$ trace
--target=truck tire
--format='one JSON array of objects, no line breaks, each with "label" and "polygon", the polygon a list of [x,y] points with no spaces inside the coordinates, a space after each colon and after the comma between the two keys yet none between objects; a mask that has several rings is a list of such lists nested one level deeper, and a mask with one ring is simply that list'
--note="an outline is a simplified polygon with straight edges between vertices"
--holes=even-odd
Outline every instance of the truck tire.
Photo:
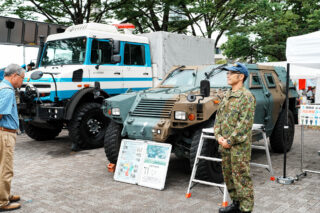
[{"label": "truck tire", "polygon": [[[218,183],[222,183],[223,181],[223,177],[221,163],[219,162],[215,162],[204,160],[199,160],[196,176],[196,178],[207,181]],[[201,155],[209,157],[213,157],[220,158],[222,157],[218,151],[218,144],[216,141],[212,140],[205,139],[203,145]],[[202,131],[201,127],[200,129],[196,130],[192,138],[192,141],[190,149],[190,167],[193,168],[193,164],[194,164],[201,135]],[[211,127],[213,126],[212,124]]]},{"label": "truck tire", "polygon": [[103,142],[105,131],[107,127],[109,120],[103,113],[101,108],[101,104],[97,103],[84,103],[78,107],[71,120],[68,126],[69,136],[73,142],[73,149],[76,150],[79,148],[82,149],[88,149],[101,147],[103,146]]},{"label": "truck tire", "polygon": [[[280,115],[275,126],[273,131],[270,137],[270,143],[272,150],[276,153],[283,153],[284,151],[284,136],[285,116],[284,109],[280,114]],[[288,123],[289,127],[288,132],[288,139],[286,144],[287,152],[291,149],[293,143],[295,128],[294,118],[293,114],[289,109],[288,114]]]},{"label": "truck tire", "polygon": [[34,125],[29,122],[22,122],[25,132],[29,137],[38,141],[52,140],[53,139],[57,136],[58,136],[62,129],[62,125],[61,127],[53,128],[41,128]]},{"label": "truck tire", "polygon": [[116,164],[121,143],[122,137],[121,138],[122,125],[119,124],[111,120],[109,124],[105,133],[104,142],[104,148],[106,156],[110,163]]}]

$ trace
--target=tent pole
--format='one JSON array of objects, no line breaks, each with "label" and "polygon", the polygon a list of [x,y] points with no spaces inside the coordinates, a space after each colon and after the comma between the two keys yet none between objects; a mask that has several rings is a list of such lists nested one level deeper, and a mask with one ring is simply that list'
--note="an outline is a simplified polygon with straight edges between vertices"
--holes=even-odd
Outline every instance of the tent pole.
[{"label": "tent pole", "polygon": [[295,180],[291,177],[287,177],[286,174],[286,170],[287,152],[287,140],[289,140],[288,134],[289,128],[288,118],[289,102],[289,89],[290,71],[290,63],[287,63],[287,67],[286,84],[286,97],[285,104],[286,102],[285,109],[285,123],[283,133],[283,147],[284,151],[283,170],[283,177],[279,177],[277,178],[277,182],[281,184],[292,184],[294,181]]}]

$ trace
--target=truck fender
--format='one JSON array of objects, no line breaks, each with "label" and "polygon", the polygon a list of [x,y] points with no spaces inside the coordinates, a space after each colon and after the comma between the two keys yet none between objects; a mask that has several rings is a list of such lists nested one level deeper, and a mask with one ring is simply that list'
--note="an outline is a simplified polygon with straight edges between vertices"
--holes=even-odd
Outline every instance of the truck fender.
[{"label": "truck fender", "polygon": [[[77,92],[72,96],[70,101],[67,106],[66,113],[66,117],[65,115],[66,120],[71,120],[73,115],[73,113],[81,100],[84,96],[91,93],[93,95],[94,95],[94,91],[100,91],[100,96],[97,98],[99,99],[103,98],[102,99],[110,97],[110,95],[103,90],[94,88],[85,88],[81,90],[80,90]],[[97,102],[99,101],[95,101],[93,102]]]}]

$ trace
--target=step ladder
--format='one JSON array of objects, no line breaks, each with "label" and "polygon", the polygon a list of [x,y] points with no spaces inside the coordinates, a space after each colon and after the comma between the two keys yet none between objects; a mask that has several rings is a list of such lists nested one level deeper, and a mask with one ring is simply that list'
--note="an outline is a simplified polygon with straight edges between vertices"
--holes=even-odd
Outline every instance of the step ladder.
[{"label": "step ladder", "polygon": [[[214,132],[213,128],[204,128],[206,129],[202,129],[202,133],[200,139],[197,152],[190,179],[187,192],[186,194],[186,198],[190,198],[191,196],[191,190],[197,183],[223,188],[223,199],[222,206],[224,207],[228,206],[229,194],[225,183],[221,184],[205,181],[197,179],[195,177],[198,165],[200,159],[218,162],[220,162],[223,160],[221,158],[217,158],[204,156],[201,156],[201,152],[203,145],[204,139],[215,139]],[[258,149],[265,150],[268,164],[250,163],[250,165],[265,168],[269,171],[271,175],[270,180],[274,181],[275,179],[273,171],[272,166],[269,150],[268,143],[265,130],[264,125],[260,124],[254,124],[252,130],[252,134],[254,135],[258,134],[262,134],[263,138],[264,145],[263,146],[259,145],[252,145],[251,147],[255,149]]]}]

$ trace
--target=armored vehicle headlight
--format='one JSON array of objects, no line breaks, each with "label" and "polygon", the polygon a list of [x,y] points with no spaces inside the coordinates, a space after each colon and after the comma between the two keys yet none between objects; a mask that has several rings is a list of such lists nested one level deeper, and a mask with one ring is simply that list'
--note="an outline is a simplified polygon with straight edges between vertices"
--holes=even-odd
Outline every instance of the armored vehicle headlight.
[{"label": "armored vehicle headlight", "polygon": [[120,115],[120,109],[118,108],[112,108],[112,115]]},{"label": "armored vehicle headlight", "polygon": [[186,120],[186,112],[182,111],[175,111],[175,119],[178,120]]}]

